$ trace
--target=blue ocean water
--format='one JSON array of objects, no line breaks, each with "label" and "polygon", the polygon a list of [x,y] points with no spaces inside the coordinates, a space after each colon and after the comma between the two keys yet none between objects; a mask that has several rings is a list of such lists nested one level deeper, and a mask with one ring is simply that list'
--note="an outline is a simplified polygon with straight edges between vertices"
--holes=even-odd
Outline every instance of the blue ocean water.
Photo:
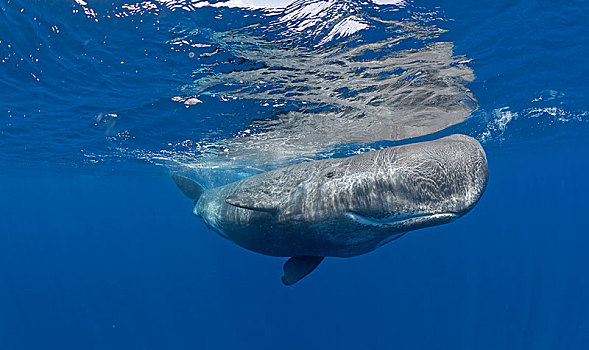
[{"label": "blue ocean water", "polygon": [[[391,1],[387,4],[355,0],[297,1],[284,8],[236,6],[246,2],[142,1],[0,1],[0,349],[270,349],[327,348],[350,349],[584,349],[589,346],[588,205],[589,93],[589,31],[587,2],[507,1],[461,2]],[[436,138],[458,132],[477,138],[486,149],[491,177],[485,194],[474,210],[452,224],[416,231],[370,254],[348,259],[326,259],[317,270],[293,287],[280,284],[283,259],[253,254],[217,236],[192,214],[190,204],[170,179],[171,172],[184,171],[210,187],[227,183],[259,172],[300,161],[345,156],[393,144]]]}]

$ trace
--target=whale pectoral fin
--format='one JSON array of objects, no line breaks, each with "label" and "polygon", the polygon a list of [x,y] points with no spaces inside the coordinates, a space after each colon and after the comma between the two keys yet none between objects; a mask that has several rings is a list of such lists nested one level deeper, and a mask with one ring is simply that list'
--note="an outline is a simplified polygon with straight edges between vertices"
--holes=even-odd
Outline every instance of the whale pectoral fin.
[{"label": "whale pectoral fin", "polygon": [[313,271],[322,261],[325,257],[313,256],[298,256],[289,258],[283,266],[284,275],[282,277],[282,283],[288,286],[293,284],[297,282]]},{"label": "whale pectoral fin", "polygon": [[204,188],[200,184],[195,181],[183,176],[174,174],[172,178],[177,186],[187,197],[196,201],[198,200],[204,191]]}]

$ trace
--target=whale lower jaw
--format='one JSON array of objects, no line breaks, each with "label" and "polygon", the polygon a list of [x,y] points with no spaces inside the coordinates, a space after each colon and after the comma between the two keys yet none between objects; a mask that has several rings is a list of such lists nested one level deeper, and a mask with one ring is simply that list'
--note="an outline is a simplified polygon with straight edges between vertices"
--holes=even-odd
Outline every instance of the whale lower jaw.
[{"label": "whale lower jaw", "polygon": [[404,229],[402,228],[412,229],[447,223],[451,222],[458,218],[457,214],[449,212],[445,213],[427,214],[411,214],[400,216],[399,215],[382,218],[367,217],[353,212],[346,212],[346,216],[361,225],[395,229]]}]

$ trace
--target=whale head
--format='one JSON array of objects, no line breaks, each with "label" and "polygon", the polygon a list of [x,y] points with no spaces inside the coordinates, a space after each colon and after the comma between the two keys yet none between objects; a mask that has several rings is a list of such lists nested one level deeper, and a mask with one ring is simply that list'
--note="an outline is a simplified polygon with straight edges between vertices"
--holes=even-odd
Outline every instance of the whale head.
[{"label": "whale head", "polygon": [[488,179],[488,167],[485,153],[479,142],[472,138],[464,135],[453,135],[438,140],[394,147],[357,156],[352,162],[345,164],[340,176],[324,185],[325,193],[332,192],[333,205],[341,207],[347,217],[360,225],[379,227],[395,232],[406,232],[412,230],[451,222],[470,211],[480,199],[486,187]]}]

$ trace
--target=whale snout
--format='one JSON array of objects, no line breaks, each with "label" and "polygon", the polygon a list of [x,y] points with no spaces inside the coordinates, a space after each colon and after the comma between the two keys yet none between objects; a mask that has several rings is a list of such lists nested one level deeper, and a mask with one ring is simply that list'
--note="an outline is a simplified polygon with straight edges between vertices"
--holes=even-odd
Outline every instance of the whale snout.
[{"label": "whale snout", "polygon": [[456,175],[449,177],[457,183],[456,188],[455,203],[456,203],[454,211],[460,216],[462,216],[471,210],[478,202],[482,196],[487,186],[489,174],[487,159],[484,149],[477,140],[463,135],[457,135],[462,137],[462,141],[456,145],[456,155],[454,159],[456,165],[454,170]]},{"label": "whale snout", "polygon": [[478,141],[465,135],[453,135],[438,140],[396,147],[385,151],[383,159],[383,177],[374,177],[372,186],[361,185],[361,189],[371,187],[371,191],[357,192],[368,195],[369,200],[362,201],[363,207],[357,213],[371,217],[395,217],[399,225],[411,227],[420,227],[431,226],[450,222],[464,215],[472,209],[480,199],[488,183],[488,165],[484,150]]}]

